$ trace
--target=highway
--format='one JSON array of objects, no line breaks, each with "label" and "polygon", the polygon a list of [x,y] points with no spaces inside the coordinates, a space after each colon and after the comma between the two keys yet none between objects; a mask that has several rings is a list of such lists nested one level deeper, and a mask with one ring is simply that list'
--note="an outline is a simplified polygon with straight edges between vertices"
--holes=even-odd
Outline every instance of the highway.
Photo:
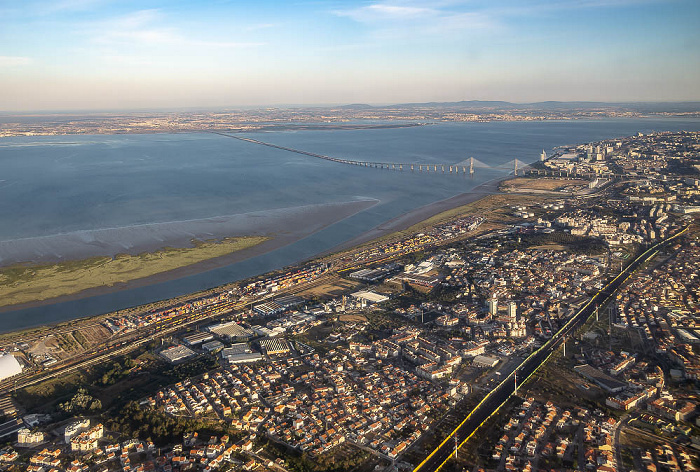
[{"label": "highway", "polygon": [[654,257],[662,246],[674,240],[687,231],[689,226],[674,235],[652,246],[634,260],[602,289],[593,296],[549,341],[523,361],[518,368],[509,375],[497,386],[485,396],[482,400],[456,428],[442,442],[428,457],[415,468],[413,472],[435,472],[441,469],[455,453],[455,445],[462,446],[505,404],[508,399],[516,393],[516,375],[519,386],[528,380],[554,353],[562,344],[566,338],[570,336],[591,317],[597,307],[605,304],[634,273],[639,267]]}]

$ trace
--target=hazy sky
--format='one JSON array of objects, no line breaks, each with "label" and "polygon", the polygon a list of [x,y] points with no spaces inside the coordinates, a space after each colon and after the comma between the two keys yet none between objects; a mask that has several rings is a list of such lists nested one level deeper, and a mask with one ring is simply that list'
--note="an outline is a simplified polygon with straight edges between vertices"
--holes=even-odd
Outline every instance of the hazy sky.
[{"label": "hazy sky", "polygon": [[182,107],[224,107],[289,104],[388,103],[482,99],[521,102],[548,100],[700,100],[700,0],[447,0],[329,1],[259,0],[255,1],[115,0],[0,0],[0,110],[29,110]]}]

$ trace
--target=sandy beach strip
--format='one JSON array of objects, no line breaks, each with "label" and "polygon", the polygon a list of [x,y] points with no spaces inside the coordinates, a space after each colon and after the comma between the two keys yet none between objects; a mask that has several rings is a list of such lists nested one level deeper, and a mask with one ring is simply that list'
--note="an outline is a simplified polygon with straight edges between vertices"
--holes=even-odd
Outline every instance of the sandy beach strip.
[{"label": "sandy beach strip", "polygon": [[[378,203],[376,200],[365,199],[356,201],[296,207],[209,219],[161,224],[160,230],[137,228],[138,237],[148,234],[148,238],[132,238],[129,253],[136,254],[157,250],[165,246],[172,247],[192,247],[192,239],[221,239],[229,237],[262,235],[270,238],[261,243],[223,256],[213,258],[146,277],[112,285],[91,288],[72,294],[31,302],[0,307],[0,313],[96,296],[168,281],[226,266],[270,252],[295,242],[319,231],[326,227],[360,212]],[[102,244],[88,244],[78,259],[100,255],[112,255],[125,252],[123,245],[108,245]],[[55,251],[47,256],[39,254],[42,263],[50,263],[52,257],[56,258]],[[195,232],[191,231],[201,221],[206,225],[206,232],[199,231]],[[72,248],[77,242],[70,236],[66,247]],[[166,235],[177,235],[175,239],[161,239]],[[95,254],[96,248],[103,252]],[[125,229],[133,230],[133,226]]]},{"label": "sandy beach strip", "polygon": [[[276,250],[317,232],[326,227],[362,211],[376,204],[377,200],[361,200],[353,202],[307,206],[261,212],[265,214],[255,227],[220,224],[215,232],[207,225],[217,222],[243,222],[239,215],[181,222],[176,222],[180,230],[190,229],[180,237],[181,247],[189,247],[194,234],[204,235],[211,239],[240,236],[263,235],[271,237],[262,243],[227,255],[206,260],[165,272],[115,285],[92,288],[76,293],[40,301],[0,307],[0,313],[91,297],[169,281],[237,263]],[[504,176],[484,183],[467,192],[416,209],[382,224],[316,257],[320,257],[346,250],[409,228],[436,215],[479,200],[484,197],[499,193],[499,183],[512,177]],[[129,248],[129,253],[140,253],[161,248],[165,242],[157,238]],[[192,228],[204,221],[207,231],[192,232]],[[255,212],[246,215],[245,220],[256,221]],[[168,240],[166,246],[173,246],[176,241]],[[165,232],[158,233],[162,236],[174,228],[166,228]]]},{"label": "sandy beach strip", "polygon": [[365,199],[355,201],[291,207],[198,219],[89,230],[44,236],[0,241],[0,267],[21,263],[44,264],[78,260],[102,256],[113,257],[119,254],[136,255],[161,249],[165,247],[178,248],[192,248],[194,240],[205,241],[239,237],[260,236],[284,239],[303,237],[376,204],[378,200]]}]

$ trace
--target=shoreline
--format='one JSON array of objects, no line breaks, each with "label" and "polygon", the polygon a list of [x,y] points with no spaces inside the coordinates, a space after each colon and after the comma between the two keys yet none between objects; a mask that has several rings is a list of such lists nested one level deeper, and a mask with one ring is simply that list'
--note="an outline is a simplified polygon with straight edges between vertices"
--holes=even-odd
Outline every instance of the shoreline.
[{"label": "shoreline", "polygon": [[[320,219],[309,221],[312,211],[300,212],[296,215],[290,216],[297,221],[299,227],[289,231],[264,232],[268,239],[261,243],[229,254],[204,260],[199,262],[149,276],[107,286],[93,287],[77,292],[43,300],[38,300],[19,304],[0,306],[0,314],[33,308],[42,307],[104,295],[170,281],[224,267],[272,252],[305,238],[333,224],[337,223],[377,204],[376,200],[361,200],[339,204],[324,204],[313,208]],[[216,235],[222,237],[230,237],[226,235]],[[67,321],[60,319],[57,323]]]},{"label": "shoreline", "polygon": [[[276,250],[300,240],[314,233],[301,236],[294,233],[280,233],[260,244],[229,254],[147,277],[109,286],[94,287],[76,293],[44,300],[0,307],[0,315],[31,308],[47,307],[65,302],[80,300],[175,280],[244,261]],[[321,258],[359,246],[394,233],[398,233],[442,213],[479,200],[490,195],[499,194],[498,187],[501,181],[509,179],[509,174],[483,183],[467,192],[417,208],[405,214],[388,221],[340,245],[306,260]],[[18,331],[107,315],[112,312],[107,312],[100,315],[77,316],[70,320],[58,320],[54,323],[43,323],[12,330],[6,332]],[[333,222],[322,225],[320,229],[343,220],[375,204],[374,203]],[[199,292],[195,291],[181,296],[186,296]],[[237,283],[238,279],[230,282]]]},{"label": "shoreline", "polygon": [[492,179],[481,184],[469,191],[415,209],[398,217],[392,219],[366,232],[319,255],[319,257],[325,257],[335,253],[351,249],[408,229],[440,214],[480,200],[487,196],[504,193],[499,191],[499,186],[502,181],[509,180],[513,176],[508,175]]},{"label": "shoreline", "polygon": [[358,199],[350,201],[289,207],[210,217],[85,230],[0,241],[0,270],[17,265],[29,267],[80,261],[95,257],[116,257],[121,254],[135,256],[168,248],[195,248],[196,242],[221,241],[227,238],[268,237],[286,234],[305,234],[314,232],[332,223],[353,215],[377,203],[376,199]]}]

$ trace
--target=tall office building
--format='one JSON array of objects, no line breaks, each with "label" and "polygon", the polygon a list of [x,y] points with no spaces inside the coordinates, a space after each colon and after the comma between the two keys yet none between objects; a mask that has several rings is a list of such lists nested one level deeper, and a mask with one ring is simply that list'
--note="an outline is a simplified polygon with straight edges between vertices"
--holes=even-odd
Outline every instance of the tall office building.
[{"label": "tall office building", "polygon": [[511,322],[515,322],[517,319],[517,305],[516,303],[511,301],[508,305],[508,316]]},{"label": "tall office building", "polygon": [[496,316],[498,309],[498,300],[494,297],[489,300],[487,305],[488,307],[489,314]]}]

